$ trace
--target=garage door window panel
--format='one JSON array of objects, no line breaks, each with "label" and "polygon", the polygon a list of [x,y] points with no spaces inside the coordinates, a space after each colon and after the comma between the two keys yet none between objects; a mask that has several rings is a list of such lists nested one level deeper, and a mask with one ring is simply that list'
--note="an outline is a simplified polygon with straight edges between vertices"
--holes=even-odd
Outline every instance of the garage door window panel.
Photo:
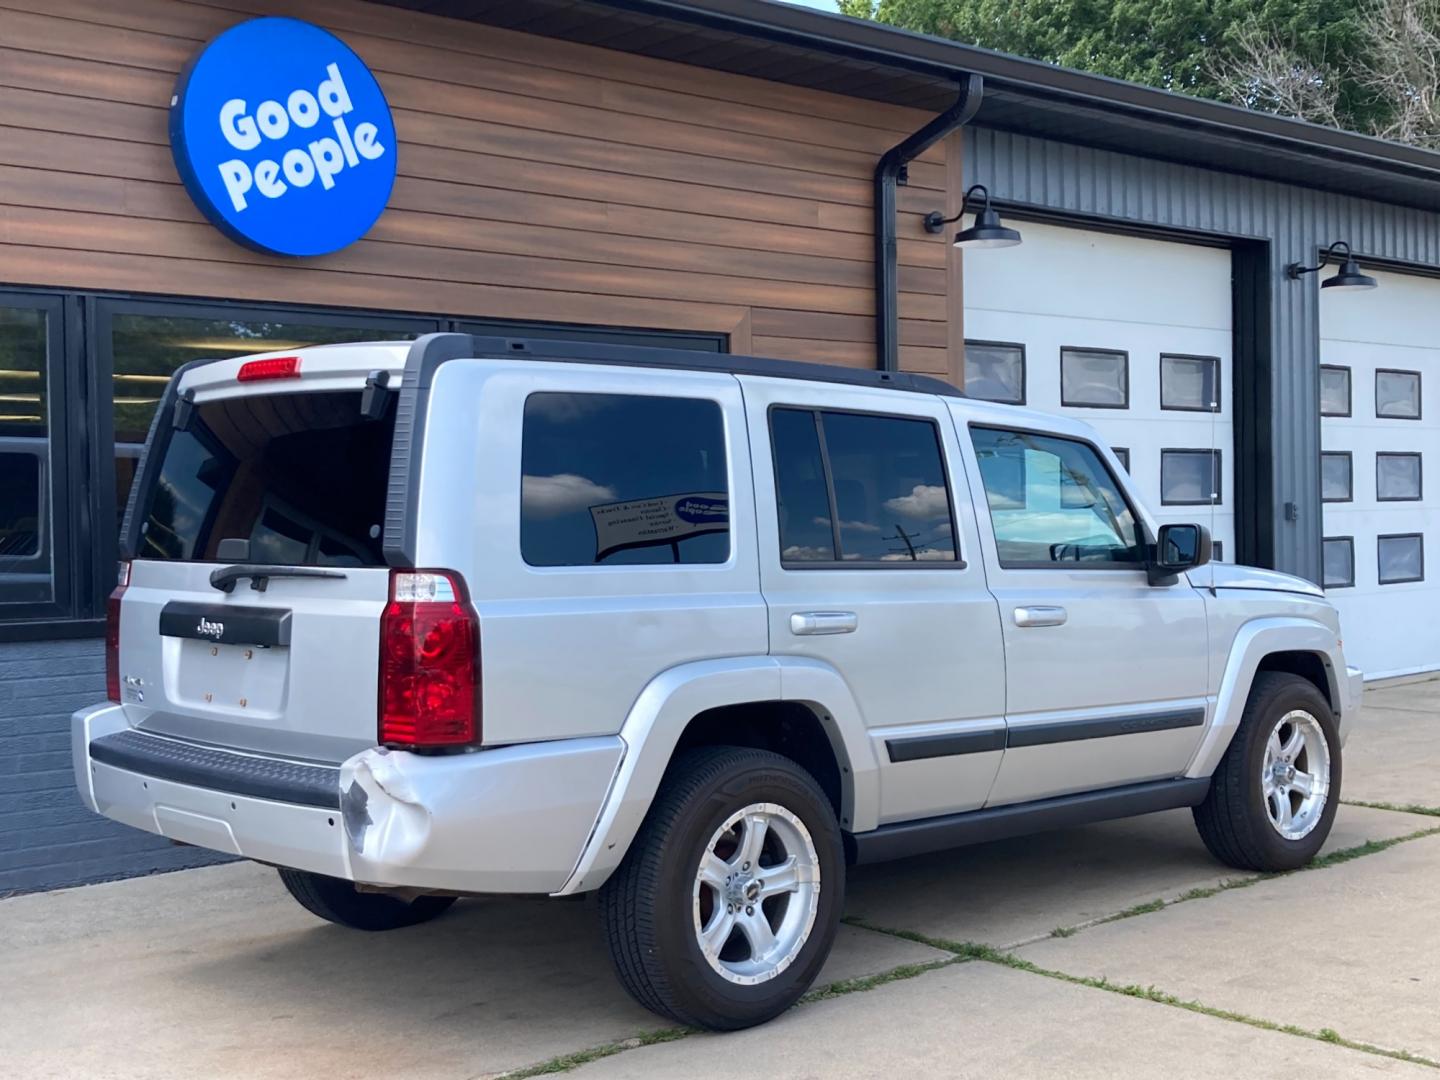
[{"label": "garage door window panel", "polygon": [[1125,447],[1111,447],[1112,451],[1120,463],[1127,473],[1131,473],[1131,466],[1130,449]]},{"label": "garage door window panel", "polygon": [[1069,407],[1128,409],[1130,400],[1128,354],[1124,351],[1067,347],[1061,349],[1061,405]]},{"label": "garage door window panel", "polygon": [[1219,450],[1199,449],[1163,449],[1161,453],[1161,501],[1163,505],[1189,506],[1218,504],[1222,500],[1221,481],[1221,456]]},{"label": "garage door window panel", "polygon": [[1024,405],[1026,401],[1026,368],[1025,349],[1022,344],[984,341],[966,341],[965,346],[965,394],[972,398],[1006,404]]},{"label": "garage door window panel", "polygon": [[1352,394],[1351,371],[1349,367],[1338,365],[1320,365],[1320,410],[1323,417],[1350,417],[1352,413]]},{"label": "garage door window panel", "polygon": [[1413,419],[1418,420],[1422,418],[1421,390],[1421,374],[1417,371],[1390,369],[1377,369],[1375,376],[1375,405],[1377,418]]},{"label": "garage door window panel", "polygon": [[1350,451],[1328,451],[1321,454],[1321,476],[1322,502],[1348,502],[1353,500],[1353,459]]},{"label": "garage door window panel", "polygon": [[1423,467],[1421,454],[1410,452],[1378,452],[1376,456],[1376,498],[1380,502],[1417,501],[1423,499]]},{"label": "garage door window panel", "polygon": [[1423,581],[1424,577],[1424,560],[1423,535],[1418,533],[1381,535],[1377,539],[1378,580],[1381,585]]},{"label": "garage door window panel", "polygon": [[1160,378],[1161,408],[1166,410],[1212,412],[1220,412],[1220,366],[1218,358],[1175,354],[1162,354],[1160,358]]},{"label": "garage door window panel", "polygon": [[1000,566],[1009,569],[1060,568],[1134,569],[1144,558],[1135,515],[1097,449],[1084,442],[1023,431],[973,426],[972,437],[985,490]]},{"label": "garage door window panel", "polygon": [[1327,589],[1353,587],[1355,583],[1354,537],[1345,537],[1328,537],[1323,539],[1323,587]]}]

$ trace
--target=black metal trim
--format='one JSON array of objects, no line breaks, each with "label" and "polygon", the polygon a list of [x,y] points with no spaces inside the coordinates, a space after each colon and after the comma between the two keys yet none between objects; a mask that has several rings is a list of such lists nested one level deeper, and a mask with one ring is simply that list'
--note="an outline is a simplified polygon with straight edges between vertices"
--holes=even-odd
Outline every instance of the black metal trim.
[{"label": "black metal trim", "polygon": [[[1232,378],[1235,506],[1249,509],[1235,515],[1235,562],[1267,567],[1276,566],[1276,508],[1273,388],[1274,378],[1274,283],[1269,242],[1236,242],[1232,248],[1232,305],[1233,311]],[[1318,412],[1318,381],[1317,377],[1315,406]],[[1318,500],[1318,476],[1314,495]]]},{"label": "black metal trim", "polygon": [[159,618],[160,636],[202,640],[218,644],[254,645],[262,647],[285,646],[290,645],[292,613],[289,609],[267,608],[233,604],[209,604],[181,601],[168,601],[162,609]]},{"label": "black metal trim", "polygon": [[890,738],[885,741],[889,760],[893,763],[898,763],[1003,750],[1006,745],[1006,731],[1004,727],[988,729],[954,732],[922,736]]},{"label": "black metal trim", "polygon": [[[1224,503],[1223,490],[1223,451],[1219,448],[1191,447],[1167,447],[1160,450],[1160,486],[1161,506],[1219,506]],[[1211,454],[1214,463],[1213,476],[1215,490],[1210,498],[1202,500],[1174,500],[1165,498],[1164,477],[1164,462],[1167,454]]]},{"label": "black metal trim", "polygon": [[153,778],[233,794],[285,803],[338,810],[340,803],[339,768],[331,766],[244,754],[127,729],[91,741],[88,752],[92,761]]},{"label": "black metal trim", "polygon": [[[1376,550],[1377,584],[1382,585],[1387,585],[1419,582],[1425,580],[1425,559],[1424,536],[1423,532],[1406,532],[1408,533],[1381,534],[1376,537]],[[1421,566],[1419,575],[1410,577],[1385,579],[1381,573],[1380,560],[1380,541],[1398,539],[1415,539],[1420,541],[1420,554]]]},{"label": "black metal trim", "polygon": [[[1059,376],[1061,400],[1061,407],[1093,409],[1129,410],[1131,402],[1130,361],[1129,351],[1102,347],[1076,346],[1061,345],[1059,352]],[[1080,403],[1064,400],[1064,366],[1067,353],[1089,353],[1120,357],[1123,361],[1124,387],[1124,402],[1119,404]]]},{"label": "black metal trim", "polygon": [[[1194,412],[1220,414],[1223,410],[1222,366],[1220,358],[1214,355],[1161,352],[1159,356],[1159,406],[1162,411]],[[1211,363],[1214,374],[1214,390],[1215,400],[1213,406],[1196,406],[1166,405],[1165,400],[1165,364],[1167,360],[1205,361]]]},{"label": "black metal trim", "polygon": [[[1376,485],[1376,502],[1401,502],[1422,501],[1424,488],[1423,467],[1423,453],[1418,451],[1377,451],[1375,455]],[[1416,496],[1381,496],[1379,474],[1380,462],[1381,458],[1412,458],[1416,460],[1419,485]]]},{"label": "black metal trim", "polygon": [[[993,341],[978,339],[965,339],[964,344],[966,351],[972,346],[984,348],[1014,349],[1019,351],[1021,367],[1021,392],[1018,400],[1008,399],[974,398],[999,404],[1023,406],[1027,404],[1028,388],[1028,360],[1026,344],[1019,342]],[[966,366],[968,370],[968,355]],[[971,396],[966,390],[967,396]]]},{"label": "black metal trim", "polygon": [[[1332,536],[1322,537],[1321,552],[1321,589],[1328,590],[1334,588],[1350,588],[1355,586],[1356,565],[1354,535]],[[1348,546],[1350,554],[1350,574],[1348,580],[1341,582],[1330,582],[1325,578],[1324,555],[1324,545],[1330,543],[1344,543]]]},{"label": "black metal trim", "polygon": [[1202,726],[1205,721],[1205,709],[1195,708],[1081,720],[1064,720],[1026,726],[1010,726],[1007,730],[1006,746],[1011,749],[1129,735],[1139,735]]},{"label": "black metal trim", "polygon": [[1346,375],[1346,407],[1344,412],[1326,412],[1323,408],[1323,398],[1319,416],[1326,417],[1351,418],[1353,411],[1353,371],[1350,366],[1337,364],[1320,364],[1318,369],[1322,372],[1327,371],[1343,371]]},{"label": "black metal trim", "polygon": [[877,163],[873,174],[874,250],[877,368],[885,372],[899,371],[898,260],[897,222],[898,218],[897,186],[903,182],[906,164],[943,138],[966,124],[978,110],[983,97],[984,83],[978,75],[955,73],[960,80],[956,101],[950,107],[884,153]]},{"label": "black metal trim", "polygon": [[857,863],[874,863],[967,845],[1196,805],[1203,801],[1210,789],[1210,778],[1182,778],[1132,785],[883,826],[868,832],[848,835]]},{"label": "black metal trim", "polygon": [[[1354,498],[1354,476],[1353,451],[1325,450],[1321,452],[1321,493],[1322,503],[1345,503],[1352,502]],[[1344,458],[1347,464],[1347,477],[1346,494],[1342,497],[1329,497],[1324,495],[1324,462],[1325,458]]]},{"label": "black metal trim", "polygon": [[[1391,419],[1407,421],[1415,421],[1423,419],[1423,376],[1421,371],[1408,369],[1376,368],[1374,372],[1375,380],[1375,419]],[[1379,413],[1378,388],[1378,382],[1380,374],[1412,375],[1416,377],[1417,385],[1417,412],[1413,415],[1388,415]]]}]

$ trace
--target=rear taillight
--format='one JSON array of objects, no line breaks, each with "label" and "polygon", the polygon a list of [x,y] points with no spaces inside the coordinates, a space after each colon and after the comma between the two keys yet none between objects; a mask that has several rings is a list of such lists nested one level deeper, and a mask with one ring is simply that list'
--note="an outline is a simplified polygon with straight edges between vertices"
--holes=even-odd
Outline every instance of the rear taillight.
[{"label": "rear taillight", "polygon": [[477,742],[480,736],[479,695],[480,691],[479,621],[468,602],[462,577],[452,571],[391,571],[389,601],[381,618],[379,670],[379,743],[406,748],[444,747]]},{"label": "rear taillight", "polygon": [[121,602],[130,578],[130,562],[123,561],[118,564],[117,583],[106,602],[106,676],[107,696],[110,701],[117,703],[121,701],[119,658]]},{"label": "rear taillight", "polygon": [[300,358],[296,356],[287,356],[248,361],[242,364],[236,376],[237,380],[242,382],[294,378],[300,377]]}]

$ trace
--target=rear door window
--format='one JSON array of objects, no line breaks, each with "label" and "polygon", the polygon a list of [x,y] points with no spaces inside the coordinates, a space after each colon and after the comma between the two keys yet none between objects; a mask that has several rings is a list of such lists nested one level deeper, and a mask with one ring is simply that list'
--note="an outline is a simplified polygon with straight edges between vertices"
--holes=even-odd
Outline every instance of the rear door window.
[{"label": "rear door window", "polygon": [[139,558],[213,561],[220,539],[248,539],[251,562],[282,565],[383,566],[381,534],[394,425],[393,405],[382,419],[365,419],[360,410],[360,391],[249,395],[196,406],[186,429],[171,431],[162,465],[144,510]]},{"label": "rear door window", "polygon": [[718,402],[701,399],[620,394],[539,392],[525,399],[522,444],[521,549],[525,562],[535,566],[569,566],[725,563],[730,551],[728,471],[723,420]]}]

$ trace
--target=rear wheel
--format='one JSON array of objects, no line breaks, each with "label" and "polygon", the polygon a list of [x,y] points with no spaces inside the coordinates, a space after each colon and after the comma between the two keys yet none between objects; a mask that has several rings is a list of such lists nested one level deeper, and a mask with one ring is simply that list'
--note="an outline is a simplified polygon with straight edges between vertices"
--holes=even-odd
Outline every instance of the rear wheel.
[{"label": "rear wheel", "polygon": [[1316,855],[1328,837],[1338,805],[1341,776],[1341,750],[1337,728],[1327,700],[1311,682],[1293,674],[1264,671],[1257,676],[1239,726],[1214,776],[1208,798],[1192,811],[1202,839],[1215,857],[1236,868],[1260,871],[1286,871],[1305,865]]},{"label": "rear wheel", "polygon": [[624,987],[644,1006],[686,1024],[720,1030],[739,1029],[766,1021],[790,1006],[810,987],[828,955],[838,927],[844,888],[844,851],[833,808],[813,778],[795,762],[769,751],[715,746],[689,752],[675,762],[624,862],[601,891],[601,908],[613,959]]},{"label": "rear wheel", "polygon": [[401,928],[429,921],[446,911],[457,899],[453,896],[423,896],[407,901],[381,893],[360,892],[352,882],[305,871],[283,867],[278,869],[280,879],[292,896],[312,914],[335,924],[366,931],[380,931]]}]

